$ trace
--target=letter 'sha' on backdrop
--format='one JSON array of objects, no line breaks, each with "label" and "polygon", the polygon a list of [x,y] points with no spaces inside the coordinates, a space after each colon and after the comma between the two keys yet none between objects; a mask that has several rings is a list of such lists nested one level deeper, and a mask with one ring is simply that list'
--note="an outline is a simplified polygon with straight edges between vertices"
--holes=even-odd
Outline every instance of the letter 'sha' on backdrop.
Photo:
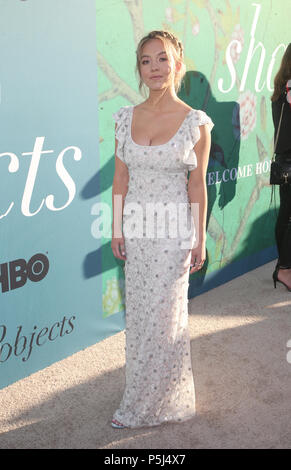
[{"label": "letter 'sha' on backdrop", "polygon": [[269,206],[271,192],[268,183],[273,134],[270,101],[274,76],[289,39],[289,26],[285,0],[256,2],[232,0],[151,0],[140,1],[118,0],[112,3],[104,0],[61,0],[0,0],[0,334],[0,388],[5,386],[124,329],[125,319],[123,262],[116,260],[111,252],[111,191],[114,168],[114,123],[111,115],[121,106],[138,104],[144,99],[139,93],[135,71],[135,49],[140,38],[149,30],[166,28],[179,35],[184,44],[187,73],[179,96],[192,107],[205,110],[215,123],[207,179],[209,202],[207,225],[207,261],[203,272],[190,276],[189,298],[197,295],[275,258],[276,254],[273,227],[275,219],[274,208]]}]

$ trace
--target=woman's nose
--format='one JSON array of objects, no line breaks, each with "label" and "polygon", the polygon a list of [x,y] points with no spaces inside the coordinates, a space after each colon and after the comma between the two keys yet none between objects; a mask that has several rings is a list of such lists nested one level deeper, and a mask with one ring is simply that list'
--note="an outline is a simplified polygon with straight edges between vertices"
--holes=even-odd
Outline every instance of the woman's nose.
[{"label": "woman's nose", "polygon": [[158,69],[159,67],[158,63],[154,61],[153,60],[151,68],[153,71]]}]

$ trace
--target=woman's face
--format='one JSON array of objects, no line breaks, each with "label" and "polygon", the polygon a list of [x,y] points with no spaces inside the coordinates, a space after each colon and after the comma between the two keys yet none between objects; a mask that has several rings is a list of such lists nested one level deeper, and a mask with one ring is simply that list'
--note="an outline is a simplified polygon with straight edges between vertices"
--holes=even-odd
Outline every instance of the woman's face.
[{"label": "woman's face", "polygon": [[143,81],[150,89],[156,90],[175,85],[174,84],[175,70],[175,61],[172,54],[167,55],[163,42],[159,39],[151,39],[146,42],[141,51],[140,66],[140,74]]}]

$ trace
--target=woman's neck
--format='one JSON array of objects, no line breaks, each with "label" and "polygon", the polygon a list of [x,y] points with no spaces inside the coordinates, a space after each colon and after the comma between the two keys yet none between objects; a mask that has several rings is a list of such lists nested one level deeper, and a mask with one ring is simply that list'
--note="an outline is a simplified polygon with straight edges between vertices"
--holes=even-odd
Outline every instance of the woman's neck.
[{"label": "woman's neck", "polygon": [[164,88],[166,89],[158,90],[154,90],[150,89],[149,98],[148,96],[147,100],[143,103],[153,110],[157,110],[162,111],[169,109],[172,105],[178,101],[180,101],[176,94],[175,89],[169,88]]}]

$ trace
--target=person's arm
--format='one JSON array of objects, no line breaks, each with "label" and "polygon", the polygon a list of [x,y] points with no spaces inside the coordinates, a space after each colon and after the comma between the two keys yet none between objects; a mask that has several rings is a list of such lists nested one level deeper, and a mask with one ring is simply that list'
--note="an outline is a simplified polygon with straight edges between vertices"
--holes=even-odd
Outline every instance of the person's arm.
[{"label": "person's arm", "polygon": [[[190,174],[188,184],[188,192],[189,202],[195,204],[191,209],[194,220],[196,233],[196,241],[198,238],[198,244],[195,242],[195,248],[192,248],[191,260],[191,264],[197,263],[190,271],[190,274],[200,269],[199,264],[204,262],[206,258],[206,228],[207,206],[208,200],[207,196],[206,173],[208,165],[211,140],[210,131],[207,124],[205,125],[199,126],[200,132],[200,138],[194,148],[197,159],[197,168],[191,171]],[[198,208],[198,217],[196,209],[196,208]]]},{"label": "person's arm", "polygon": [[112,240],[111,244],[113,253],[115,257],[126,260],[126,256],[122,255],[122,250],[124,253],[124,240],[122,230],[122,220],[124,205],[124,200],[128,190],[128,184],[129,178],[128,167],[121,159],[116,156],[116,151],[118,143],[117,139],[115,139],[115,170],[113,179],[112,192]]}]

